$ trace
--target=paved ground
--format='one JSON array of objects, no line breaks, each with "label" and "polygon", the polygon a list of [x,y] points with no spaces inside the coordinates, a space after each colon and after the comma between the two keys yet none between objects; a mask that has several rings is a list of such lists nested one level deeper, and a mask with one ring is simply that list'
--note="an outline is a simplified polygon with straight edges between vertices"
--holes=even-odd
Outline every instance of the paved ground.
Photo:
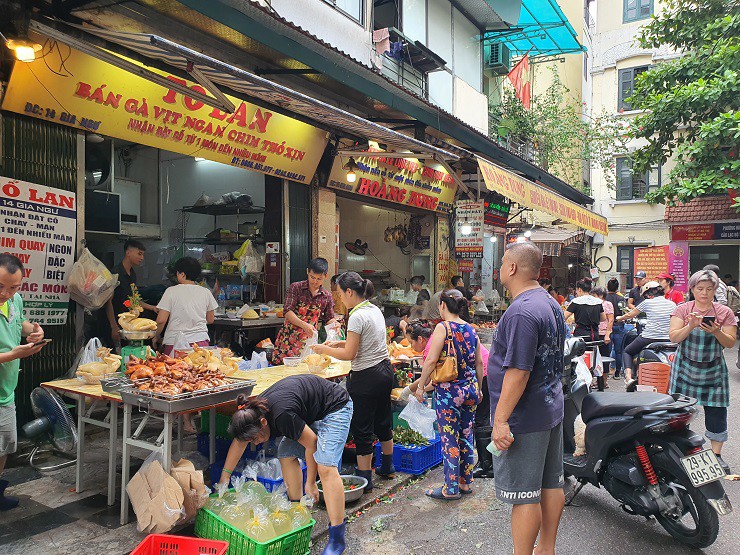
[{"label": "paved ground", "polygon": [[[435,501],[424,496],[425,489],[442,481],[441,468],[428,473],[423,481],[399,493],[391,500],[378,504],[348,526],[349,548],[346,555],[437,554],[512,554],[509,510],[494,498],[493,480],[476,481],[476,494],[454,502]],[[577,497],[573,506],[566,508],[557,545],[558,552],[585,555],[603,555],[608,553],[670,555],[701,553],[716,555],[740,555],[740,482],[724,481],[724,485],[737,511],[720,519],[720,535],[714,545],[702,551],[688,549],[672,539],[657,522],[625,514],[605,491],[588,486]],[[735,365],[738,347],[727,356],[731,379],[732,405],[729,420],[730,440],[725,448],[724,458],[736,472],[740,473],[740,379],[740,372]],[[692,424],[693,429],[704,432],[703,415],[699,415]],[[315,555],[320,554],[323,543],[318,543],[311,552]]]}]

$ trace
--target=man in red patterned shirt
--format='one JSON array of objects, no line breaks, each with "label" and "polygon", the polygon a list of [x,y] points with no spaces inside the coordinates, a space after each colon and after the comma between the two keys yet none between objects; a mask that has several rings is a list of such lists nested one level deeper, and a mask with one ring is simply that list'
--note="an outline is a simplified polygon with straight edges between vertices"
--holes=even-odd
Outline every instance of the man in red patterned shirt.
[{"label": "man in red patterned shirt", "polygon": [[328,261],[323,258],[316,258],[310,261],[307,270],[307,280],[291,284],[287,291],[284,305],[285,323],[277,335],[272,363],[276,365],[282,364],[283,358],[299,356],[305,345],[306,340],[317,334],[320,324],[328,325],[336,321],[334,310],[334,302],[330,291],[323,287],[323,283],[326,279],[328,274]]}]

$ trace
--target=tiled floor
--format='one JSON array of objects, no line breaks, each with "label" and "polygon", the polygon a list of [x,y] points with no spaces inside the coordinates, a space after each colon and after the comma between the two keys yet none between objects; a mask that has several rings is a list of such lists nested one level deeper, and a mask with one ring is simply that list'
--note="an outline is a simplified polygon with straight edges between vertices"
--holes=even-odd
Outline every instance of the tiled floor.
[{"label": "tiled floor", "polygon": [[[131,509],[129,524],[120,526],[120,458],[117,473],[118,488],[115,505],[107,506],[107,435],[100,434],[88,437],[88,447],[85,459],[85,489],[80,493],[75,492],[75,466],[52,472],[41,473],[29,467],[23,459],[15,459],[1,476],[11,482],[7,492],[20,498],[20,507],[0,514],[0,552],[4,555],[127,555],[146,535],[137,531],[136,518]],[[195,451],[195,437],[191,436],[183,441],[183,456],[193,461],[198,468],[206,468],[207,460]],[[135,450],[132,462],[132,476],[148,453]],[[188,536],[189,530],[185,529],[181,532]]]}]

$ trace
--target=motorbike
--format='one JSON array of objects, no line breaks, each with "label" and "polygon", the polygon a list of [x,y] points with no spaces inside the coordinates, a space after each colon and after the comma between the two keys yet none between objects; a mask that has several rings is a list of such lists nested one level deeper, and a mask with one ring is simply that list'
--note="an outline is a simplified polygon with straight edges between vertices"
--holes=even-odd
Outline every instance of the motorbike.
[{"label": "motorbike", "polygon": [[[630,393],[590,392],[588,380],[578,376],[574,359],[582,355],[589,344],[578,338],[566,340],[563,383],[564,393],[564,470],[566,478],[566,503],[570,504],[586,484],[604,488],[628,514],[655,518],[668,533],[678,541],[695,548],[706,548],[716,540],[719,530],[719,515],[728,515],[733,509],[720,480],[725,474],[712,450],[704,447],[705,438],[689,429],[689,425],[696,412],[696,400],[682,395],[668,395],[650,392]],[[575,445],[574,432],[579,414],[585,426],[585,455],[574,456]]]},{"label": "motorbike", "polygon": [[[675,342],[666,341],[656,341],[646,346],[635,358],[635,368],[638,368],[639,364],[646,362],[660,362],[670,364],[673,362],[678,346]],[[645,323],[645,318],[637,318],[635,325],[635,329],[629,331],[625,334],[624,343],[624,347],[627,347],[643,330]]]}]

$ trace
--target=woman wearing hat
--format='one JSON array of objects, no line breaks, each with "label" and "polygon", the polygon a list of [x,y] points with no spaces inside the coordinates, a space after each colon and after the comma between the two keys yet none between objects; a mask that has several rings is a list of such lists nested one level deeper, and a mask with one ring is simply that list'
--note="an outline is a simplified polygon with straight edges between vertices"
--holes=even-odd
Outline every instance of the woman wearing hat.
[{"label": "woman wearing hat", "polygon": [[728,307],[713,301],[719,281],[718,277],[713,271],[701,270],[690,277],[688,285],[695,299],[676,308],[671,318],[670,339],[679,344],[671,374],[670,391],[696,398],[704,408],[706,435],[723,468],[729,474],[731,469],[721,457],[722,444],[728,439],[727,409],[729,405],[729,373],[723,351],[734,347],[737,329],[737,319]]},{"label": "woman wearing hat", "polygon": [[657,280],[663,288],[665,292],[665,298],[672,301],[678,305],[684,302],[684,294],[674,288],[675,284],[675,277],[671,274],[667,272],[663,272],[657,276]]},{"label": "woman wearing hat", "polygon": [[676,303],[665,298],[664,288],[656,281],[650,281],[642,286],[641,293],[644,300],[628,313],[617,318],[617,323],[628,319],[637,317],[640,313],[645,313],[647,317],[647,322],[641,334],[623,349],[623,364],[625,371],[625,381],[628,388],[633,384],[633,359],[641,350],[651,343],[657,341],[669,341],[670,319],[676,307]]}]

